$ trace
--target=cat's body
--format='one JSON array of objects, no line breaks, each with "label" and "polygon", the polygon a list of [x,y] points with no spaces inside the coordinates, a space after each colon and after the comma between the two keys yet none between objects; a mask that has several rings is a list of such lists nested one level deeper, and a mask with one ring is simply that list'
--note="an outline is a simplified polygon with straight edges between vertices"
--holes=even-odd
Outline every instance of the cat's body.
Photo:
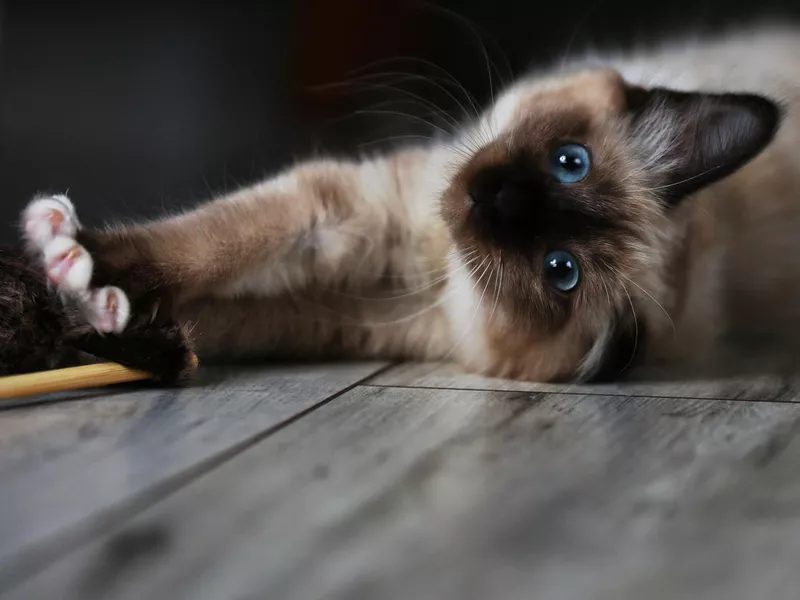
[{"label": "cat's body", "polygon": [[[591,377],[625,371],[638,348],[651,360],[706,366],[724,363],[736,344],[792,341],[800,323],[795,290],[800,291],[800,124],[800,30],[761,29],[708,42],[622,57],[575,62],[562,70],[520,80],[483,115],[450,139],[361,161],[320,160],[299,165],[274,178],[176,217],[103,233],[79,228],[72,205],[63,197],[36,199],[24,213],[28,244],[41,253],[56,285],[83,302],[88,319],[101,331],[120,330],[130,319],[162,312],[192,324],[199,356],[281,355],[383,357],[457,361],[469,369],[486,374],[543,381]],[[574,177],[586,163],[591,167],[580,180]]]}]

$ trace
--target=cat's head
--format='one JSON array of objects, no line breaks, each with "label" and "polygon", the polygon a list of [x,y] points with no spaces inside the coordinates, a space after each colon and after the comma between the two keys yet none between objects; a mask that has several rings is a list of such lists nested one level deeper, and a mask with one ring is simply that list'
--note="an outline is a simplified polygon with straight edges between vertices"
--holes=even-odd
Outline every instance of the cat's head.
[{"label": "cat's head", "polygon": [[776,103],[756,95],[691,93],[631,86],[614,71],[597,70],[531,83],[523,83],[507,91],[463,144],[469,150],[442,199],[442,213],[455,240],[454,281],[470,299],[463,302],[463,328],[473,333],[460,350],[468,363],[499,375],[539,380],[596,378],[625,370],[650,323],[640,301],[646,296],[656,305],[670,305],[669,257],[679,240],[678,206],[700,190],[741,168],[769,145],[781,118]]}]

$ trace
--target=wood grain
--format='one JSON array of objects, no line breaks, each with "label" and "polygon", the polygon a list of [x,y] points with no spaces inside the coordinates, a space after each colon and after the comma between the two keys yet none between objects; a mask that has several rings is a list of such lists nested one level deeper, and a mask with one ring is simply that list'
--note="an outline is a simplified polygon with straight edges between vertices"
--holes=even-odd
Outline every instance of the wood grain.
[{"label": "wood grain", "polygon": [[800,437],[800,408],[797,404],[591,395],[377,388],[359,387],[305,416],[30,579],[7,598],[189,599],[270,598],[309,600],[324,598],[527,600],[721,598],[739,600],[795,598],[800,584]]},{"label": "wood grain", "polygon": [[0,582],[12,579],[85,536],[88,531],[107,526],[122,511],[128,513],[141,502],[149,502],[221,457],[375,372],[384,364],[364,364],[260,368],[204,369],[197,385],[188,389],[123,391],[107,395],[69,396],[69,401],[39,404],[0,411]]},{"label": "wood grain", "polygon": [[641,380],[602,384],[541,384],[485,377],[465,372],[456,365],[433,363],[406,363],[392,368],[372,381],[375,385],[401,387],[415,387],[439,389],[465,389],[503,391],[521,391],[563,393],[590,395],[639,396],[673,398],[795,402],[800,398],[800,379],[791,375],[747,375],[701,379],[682,379],[660,380],[643,376]]}]

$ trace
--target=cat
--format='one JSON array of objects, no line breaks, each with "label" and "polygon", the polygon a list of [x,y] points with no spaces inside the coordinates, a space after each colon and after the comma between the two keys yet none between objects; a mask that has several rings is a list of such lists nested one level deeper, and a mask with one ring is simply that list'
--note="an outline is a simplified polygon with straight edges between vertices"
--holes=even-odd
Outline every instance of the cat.
[{"label": "cat", "polygon": [[201,359],[253,356],[346,357],[454,361],[467,370],[490,376],[542,382],[609,380],[626,375],[635,364],[721,364],[737,344],[752,354],[774,333],[787,334],[800,317],[791,300],[791,281],[800,282],[800,253],[794,251],[800,207],[800,29],[759,27],[692,42],[679,41],[646,51],[582,57],[520,78],[481,114],[450,136],[361,159],[314,159],[187,212],[152,222],[102,230],[82,228],[71,200],[62,195],[35,197],[23,212],[23,234],[28,248],[44,265],[53,286],[81,305],[86,319],[100,332],[116,333],[166,315],[188,325]]}]

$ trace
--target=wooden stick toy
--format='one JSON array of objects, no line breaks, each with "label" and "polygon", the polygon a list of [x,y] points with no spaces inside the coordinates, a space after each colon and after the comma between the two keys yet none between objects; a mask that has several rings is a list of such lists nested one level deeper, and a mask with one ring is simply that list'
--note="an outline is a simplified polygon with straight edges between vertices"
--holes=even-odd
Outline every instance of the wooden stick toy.
[{"label": "wooden stick toy", "polygon": [[100,363],[27,374],[8,376],[0,378],[0,399],[11,399],[62,391],[100,387],[116,384],[145,380],[151,377],[149,373],[125,367],[116,363]]}]

